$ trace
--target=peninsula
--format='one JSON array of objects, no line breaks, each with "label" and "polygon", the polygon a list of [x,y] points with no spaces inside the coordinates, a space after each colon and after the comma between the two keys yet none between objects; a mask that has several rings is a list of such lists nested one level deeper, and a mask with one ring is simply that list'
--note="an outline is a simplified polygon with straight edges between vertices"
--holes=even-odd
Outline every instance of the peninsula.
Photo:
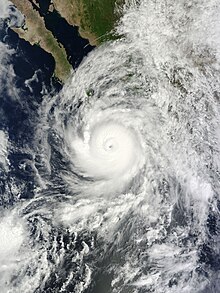
[{"label": "peninsula", "polygon": [[[33,45],[38,45],[43,49],[52,55],[55,61],[55,70],[54,75],[63,83],[68,77],[72,67],[69,61],[65,48],[56,38],[51,31],[51,30],[46,27],[45,20],[46,15],[55,11],[68,22],[71,26],[75,26],[79,27],[79,34],[84,38],[88,39],[90,44],[97,46],[107,40],[114,38],[113,29],[120,15],[119,8],[123,3],[124,0],[53,0],[49,1],[35,0],[10,0],[25,17],[25,22],[23,26],[19,28],[11,28],[18,33],[20,37],[24,39]],[[44,6],[44,10],[42,14],[42,6]]]}]

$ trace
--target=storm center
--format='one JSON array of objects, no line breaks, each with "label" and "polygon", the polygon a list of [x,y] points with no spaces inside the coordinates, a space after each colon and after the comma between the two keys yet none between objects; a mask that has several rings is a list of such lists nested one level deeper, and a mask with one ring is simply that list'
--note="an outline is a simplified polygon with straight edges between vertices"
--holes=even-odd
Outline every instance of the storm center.
[{"label": "storm center", "polygon": [[109,152],[113,152],[117,150],[118,148],[118,143],[116,139],[114,138],[108,138],[110,139],[106,139],[104,142],[103,146],[105,150],[105,151]]}]

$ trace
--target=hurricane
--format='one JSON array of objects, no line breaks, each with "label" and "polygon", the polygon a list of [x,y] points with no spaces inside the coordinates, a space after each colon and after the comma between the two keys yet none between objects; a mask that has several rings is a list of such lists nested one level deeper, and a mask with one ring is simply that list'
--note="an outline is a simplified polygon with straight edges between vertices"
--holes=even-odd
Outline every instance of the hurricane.
[{"label": "hurricane", "polygon": [[[122,15],[113,32],[116,38],[94,49],[73,72],[60,91],[52,91],[45,94],[35,120],[33,146],[34,161],[24,161],[23,165],[31,165],[36,182],[34,197],[26,201],[18,201],[9,211],[5,211],[1,219],[3,227],[0,232],[4,254],[0,254],[1,286],[5,288],[2,292],[25,293],[35,292],[112,293],[198,293],[219,292],[220,228],[219,216],[220,206],[219,196],[220,188],[220,131],[219,126],[220,74],[220,2],[215,0],[206,1],[140,0],[127,1],[119,8]],[[10,268],[4,255],[10,255]],[[0,152],[0,158],[8,155]]]}]

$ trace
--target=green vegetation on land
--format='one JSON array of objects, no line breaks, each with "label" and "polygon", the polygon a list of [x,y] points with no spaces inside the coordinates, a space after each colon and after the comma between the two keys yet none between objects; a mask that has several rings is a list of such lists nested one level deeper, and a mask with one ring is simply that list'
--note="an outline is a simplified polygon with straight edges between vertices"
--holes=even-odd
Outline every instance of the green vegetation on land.
[{"label": "green vegetation on land", "polygon": [[97,44],[107,40],[114,38],[115,36],[111,33],[120,15],[119,10],[117,12],[117,5],[122,4],[122,0],[86,0],[82,0],[84,9],[84,13],[83,17],[81,21],[81,26],[86,29],[91,31],[97,38]]},{"label": "green vegetation on land", "polygon": [[[88,39],[92,45],[98,45],[104,41],[114,39],[116,38],[112,32],[116,23],[120,17],[120,13],[118,7],[122,5],[125,0],[51,0],[51,4],[49,8],[50,11],[57,10],[70,24],[79,26],[79,31],[82,36]],[[60,80],[64,82],[69,75],[71,67],[69,63],[65,49],[54,37],[52,33],[46,27],[43,19],[33,5],[37,6],[39,5],[37,0],[11,0],[25,16],[25,28],[14,28],[21,38],[23,38],[32,44],[37,44],[46,51],[52,54],[55,60],[55,76]]]},{"label": "green vegetation on land", "polygon": [[14,4],[25,16],[25,27],[17,28],[13,28],[19,35],[19,36],[27,41],[33,45],[38,45],[47,52],[51,54],[55,61],[55,69],[54,73],[57,78],[61,81],[65,81],[67,77],[68,77],[70,73],[71,67],[67,59],[67,55],[64,48],[54,37],[51,31],[48,30],[45,26],[44,19],[39,15],[38,11],[34,9],[30,1],[28,0],[11,0]]}]

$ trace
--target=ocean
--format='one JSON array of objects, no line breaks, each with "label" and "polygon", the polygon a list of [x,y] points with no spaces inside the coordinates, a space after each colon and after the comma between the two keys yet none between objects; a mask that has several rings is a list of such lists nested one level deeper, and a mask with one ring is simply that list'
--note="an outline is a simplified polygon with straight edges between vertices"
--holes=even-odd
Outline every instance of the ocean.
[{"label": "ocean", "polygon": [[[220,225],[219,218],[220,204],[219,195],[220,153],[219,110],[220,88],[219,84],[220,58],[219,28],[220,4],[216,0],[183,2],[149,0],[127,1],[123,8],[123,15],[116,27],[116,32],[121,38],[101,45],[97,48],[88,47],[86,43],[77,36],[79,45],[70,57],[74,70],[63,86],[53,78],[54,61],[50,54],[21,40],[10,28],[10,20],[22,23],[22,16],[10,6],[10,2],[1,0],[0,76],[1,80],[0,121],[0,285],[1,293],[83,293],[219,293],[219,239]],[[47,24],[67,50],[72,51],[77,33],[61,18],[59,28],[55,27],[58,15],[48,15]],[[61,33],[61,26],[67,27],[65,37]]]}]

